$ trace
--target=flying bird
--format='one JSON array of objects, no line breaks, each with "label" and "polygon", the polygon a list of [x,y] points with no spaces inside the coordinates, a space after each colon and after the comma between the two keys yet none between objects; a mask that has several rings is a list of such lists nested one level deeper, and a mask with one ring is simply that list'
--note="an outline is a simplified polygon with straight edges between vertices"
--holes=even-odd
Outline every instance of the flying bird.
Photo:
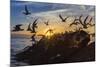
[{"label": "flying bird", "polygon": [[[86,16],[84,20],[82,22],[82,16],[80,16],[79,21],[81,25],[82,25],[84,29],[87,29],[89,24],[89,22],[87,22],[87,21],[89,17],[89,16],[90,15]],[[90,20],[91,20],[91,19],[90,18]]]},{"label": "flying bird", "polygon": [[[83,22],[85,24],[89,24],[87,23],[86,23],[88,18],[89,18],[89,14],[88,17],[87,15]],[[91,20],[91,19],[90,18],[90,20]]]},{"label": "flying bird", "polygon": [[80,20],[75,18],[74,21],[70,24],[70,26],[75,25],[81,24],[79,22],[79,21]]},{"label": "flying bird", "polygon": [[68,18],[69,17],[63,18],[60,13],[59,16],[62,21],[62,22],[66,22],[66,21]]},{"label": "flying bird", "polygon": [[17,24],[16,26],[15,24],[14,30],[11,31],[23,31],[24,29],[19,28],[23,25],[21,24]]},{"label": "flying bird", "polygon": [[93,19],[92,16],[89,21],[89,23],[91,23]]},{"label": "flying bird", "polygon": [[71,23],[70,26],[75,25],[81,24],[78,22],[74,22],[76,23]]},{"label": "flying bird", "polygon": [[47,26],[49,25],[49,20],[46,22],[43,23]]},{"label": "flying bird", "polygon": [[88,23],[88,25],[92,27],[93,26],[95,26],[95,24]]},{"label": "flying bird", "polygon": [[35,28],[37,28],[37,23],[36,23],[38,19],[37,19],[33,22],[32,26],[32,30],[31,33],[36,33]]},{"label": "flying bird", "polygon": [[26,15],[32,14],[29,12],[29,11],[27,7],[27,5],[25,5],[25,12],[22,13]]},{"label": "flying bird", "polygon": [[80,16],[78,20],[76,17],[74,20],[70,25],[70,26],[75,25],[81,24],[80,23],[79,19],[81,19],[81,17],[84,15],[80,15]]},{"label": "flying bird", "polygon": [[31,23],[29,23],[27,30],[28,31],[32,31],[31,27]]}]

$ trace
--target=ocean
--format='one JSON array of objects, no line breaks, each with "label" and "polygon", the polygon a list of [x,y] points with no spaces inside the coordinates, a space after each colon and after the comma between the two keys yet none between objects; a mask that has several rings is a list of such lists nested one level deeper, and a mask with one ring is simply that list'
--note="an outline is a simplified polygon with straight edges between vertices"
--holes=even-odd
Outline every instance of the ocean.
[{"label": "ocean", "polygon": [[20,65],[18,64],[23,65],[29,65],[26,63],[20,62],[15,60],[16,57],[15,56],[17,53],[22,51],[25,47],[30,46],[32,45],[31,36],[27,35],[29,36],[25,35],[12,35],[11,38],[11,65]]}]

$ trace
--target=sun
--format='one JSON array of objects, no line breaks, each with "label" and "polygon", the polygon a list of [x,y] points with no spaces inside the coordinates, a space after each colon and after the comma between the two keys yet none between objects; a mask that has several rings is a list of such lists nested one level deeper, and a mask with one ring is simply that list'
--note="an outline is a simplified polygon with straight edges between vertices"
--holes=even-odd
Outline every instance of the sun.
[{"label": "sun", "polygon": [[44,33],[46,35],[44,36],[50,37],[54,34],[54,30],[51,28],[47,28]]},{"label": "sun", "polygon": [[54,34],[49,32],[48,32],[44,35],[50,37]]}]

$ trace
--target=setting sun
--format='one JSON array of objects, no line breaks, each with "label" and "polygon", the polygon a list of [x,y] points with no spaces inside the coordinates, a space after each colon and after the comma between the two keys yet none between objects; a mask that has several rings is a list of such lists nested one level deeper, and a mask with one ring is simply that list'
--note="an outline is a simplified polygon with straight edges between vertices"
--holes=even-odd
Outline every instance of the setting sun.
[{"label": "setting sun", "polygon": [[49,37],[53,35],[53,33],[48,32],[44,35],[46,36],[50,36]]},{"label": "setting sun", "polygon": [[49,37],[53,35],[54,33],[54,29],[50,28],[48,28],[46,29],[44,34],[46,35],[44,36],[49,36]]}]

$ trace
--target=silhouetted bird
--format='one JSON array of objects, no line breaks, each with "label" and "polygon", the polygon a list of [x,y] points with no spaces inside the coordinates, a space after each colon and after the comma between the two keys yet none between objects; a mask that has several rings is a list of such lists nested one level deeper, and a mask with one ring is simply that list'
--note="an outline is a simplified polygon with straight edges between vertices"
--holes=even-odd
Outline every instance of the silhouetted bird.
[{"label": "silhouetted bird", "polygon": [[14,30],[11,31],[23,31],[24,29],[19,28],[23,25],[21,24],[17,24],[16,26],[15,24]]},{"label": "silhouetted bird", "polygon": [[28,11],[27,5],[25,5],[25,12],[22,13],[26,15],[32,14]]},{"label": "silhouetted bird", "polygon": [[89,21],[89,23],[91,23],[93,19],[92,16]]},{"label": "silhouetted bird", "polygon": [[79,19],[74,19],[74,20],[70,25],[70,26],[75,25],[81,24],[79,23]]},{"label": "silhouetted bird", "polygon": [[87,22],[89,15],[85,17],[84,21],[82,21],[82,15],[79,19],[80,24],[84,27],[83,28],[87,29],[89,24],[90,24],[91,19],[92,20],[91,18],[89,22]]},{"label": "silhouetted bird", "polygon": [[66,21],[68,17],[64,18],[60,15],[62,14],[59,14],[59,16],[62,21],[62,22],[66,22]]},{"label": "silhouetted bird", "polygon": [[71,23],[70,26],[74,25],[78,25],[80,23],[78,22],[74,22],[76,23]]},{"label": "silhouetted bird", "polygon": [[92,16],[87,24],[91,26],[95,26],[95,24],[91,24],[91,23],[93,19]]},{"label": "silhouetted bird", "polygon": [[31,23],[29,23],[27,30],[28,31],[32,31],[31,27]]},{"label": "silhouetted bird", "polygon": [[49,25],[49,20],[46,22],[43,23],[47,26]]},{"label": "silhouetted bird", "polygon": [[96,25],[94,24],[89,24],[91,27]]},{"label": "silhouetted bird", "polygon": [[37,28],[37,23],[36,23],[38,19],[37,19],[33,22],[32,26],[32,30],[31,33],[36,33],[35,28]]},{"label": "silhouetted bird", "polygon": [[87,20],[89,16],[89,15],[85,17],[87,18],[84,19],[84,23],[85,25]]},{"label": "silhouetted bird", "polygon": [[78,20],[76,17],[74,20],[70,25],[70,26],[75,25],[81,24],[80,23],[80,22],[79,18],[80,20],[83,15],[80,15]]}]

